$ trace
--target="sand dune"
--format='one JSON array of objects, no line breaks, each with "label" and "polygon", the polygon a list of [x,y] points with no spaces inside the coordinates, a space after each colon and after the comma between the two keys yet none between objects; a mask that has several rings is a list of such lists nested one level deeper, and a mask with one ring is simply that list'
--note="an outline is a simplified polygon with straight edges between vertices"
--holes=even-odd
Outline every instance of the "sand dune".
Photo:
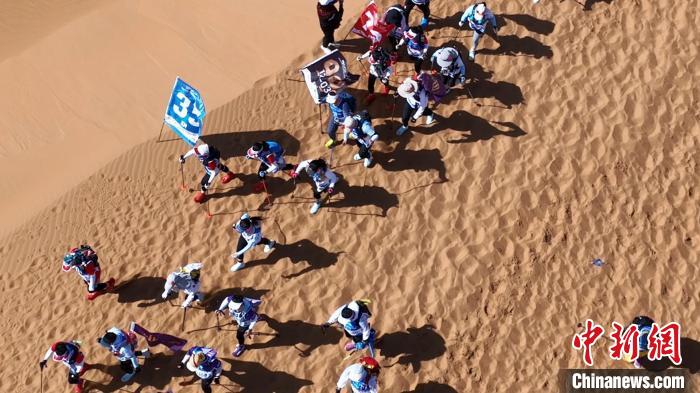
[{"label": "sand dune", "polygon": [[[192,201],[193,191],[180,191],[177,157],[186,147],[181,141],[155,143],[152,133],[120,157],[84,169],[88,179],[65,185],[67,193],[4,239],[0,252],[5,268],[0,273],[3,314],[2,329],[7,360],[0,384],[3,391],[38,392],[37,362],[49,344],[60,337],[84,340],[89,361],[102,365],[85,374],[93,391],[198,392],[200,387],[178,385],[190,378],[174,368],[178,359],[164,352],[149,360],[132,385],[121,386],[116,360],[91,342],[105,329],[137,320],[152,330],[185,335],[192,343],[213,345],[224,356],[224,381],[233,392],[327,392],[344,366],[340,332],[322,335],[318,327],[337,306],[352,298],[372,298],[373,323],[383,337],[379,352],[382,392],[558,392],[557,371],[584,365],[569,343],[578,323],[588,318],[608,326],[613,321],[626,322],[637,314],[650,314],[660,321],[680,321],[688,345],[684,357],[697,383],[700,297],[695,287],[699,246],[698,147],[698,72],[695,2],[676,4],[673,28],[659,30],[657,16],[663,12],[660,2],[596,2],[588,12],[573,1],[543,1],[536,8],[527,0],[492,5],[504,22],[499,43],[487,37],[471,71],[479,80],[470,88],[474,99],[459,89],[437,108],[439,123],[395,138],[390,98],[380,97],[371,108],[380,134],[374,167],[368,170],[352,160],[353,147],[337,147],[335,169],[342,177],[337,196],[315,218],[308,214],[312,191],[306,179],[296,186],[282,174],[268,181],[274,204],[264,210],[264,195],[251,193],[256,165],[240,157],[251,141],[273,137],[283,142],[291,162],[327,155],[319,132],[318,115],[298,74],[298,67],[320,54],[315,45],[284,49],[298,55],[288,67],[238,96],[224,94],[225,87],[237,86],[228,67],[241,67],[236,58],[220,62],[220,73],[200,75],[205,66],[187,68],[210,102],[205,141],[220,146],[231,169],[245,174],[227,185],[217,185],[211,203],[212,220]],[[230,359],[235,340],[233,331],[216,332],[213,306],[233,290],[261,298],[266,319],[256,330],[280,336],[258,336],[241,359]],[[102,257],[104,274],[128,282],[120,291],[88,304],[76,277],[59,272],[60,257],[70,245],[90,241]],[[180,330],[182,310],[157,300],[166,273],[194,259],[204,261],[203,286],[210,303],[188,312],[184,334]],[[247,268],[234,274],[228,271],[235,242],[230,226],[246,210],[263,216],[264,233],[282,244],[269,255],[254,250]],[[436,0],[433,14],[439,19],[429,32],[431,43],[467,45],[467,33],[455,29],[460,6]],[[140,120],[155,123],[171,78],[162,76],[141,87],[154,101]],[[45,372],[45,392],[66,392],[64,367],[52,363]],[[101,6],[79,20],[93,27],[123,3]],[[22,190],[33,194],[22,207],[34,213],[45,183]],[[602,344],[594,352],[597,367],[629,367],[609,360]],[[193,163],[186,164],[186,181],[194,188],[201,174]],[[130,115],[143,105],[130,105],[126,87],[117,95]],[[98,99],[87,81],[80,109]],[[346,49],[349,60],[365,47],[354,38]],[[48,157],[59,177],[72,167]],[[127,149],[99,138],[116,155]],[[364,99],[364,78],[351,91]],[[319,37],[310,6],[309,30]],[[602,269],[590,265],[593,257],[607,261]],[[398,72],[407,76],[412,65],[402,62]],[[115,120],[110,129],[119,130],[125,125]],[[20,55],[31,56],[39,42]],[[38,103],[27,102],[24,115]],[[224,55],[201,50],[220,60]],[[10,79],[3,62],[1,76]]]}]

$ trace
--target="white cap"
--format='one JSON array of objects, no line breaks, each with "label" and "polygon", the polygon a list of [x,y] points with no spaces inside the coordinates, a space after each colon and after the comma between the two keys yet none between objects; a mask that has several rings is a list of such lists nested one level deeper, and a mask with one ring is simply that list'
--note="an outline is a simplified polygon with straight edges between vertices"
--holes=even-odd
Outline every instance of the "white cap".
[{"label": "white cap", "polygon": [[337,93],[336,93],[332,91],[328,93],[326,97],[326,102],[330,104],[335,104],[335,103],[337,100]]},{"label": "white cap", "polygon": [[447,67],[451,66],[455,59],[455,53],[449,48],[445,48],[440,50],[440,52],[437,57],[437,62],[440,67]]},{"label": "white cap", "polygon": [[337,0],[318,0],[318,2],[319,4],[324,6],[327,5],[334,3]]},{"label": "white cap", "polygon": [[475,19],[480,22],[484,17],[484,12],[485,14],[486,7],[484,3],[479,3],[481,4],[476,5],[475,10]]},{"label": "white cap", "polygon": [[207,156],[209,153],[209,148],[208,144],[202,144],[200,145],[195,147],[194,150],[196,155],[199,156]]},{"label": "white cap", "polygon": [[400,96],[404,98],[412,97],[418,90],[418,83],[409,78],[404,80],[402,84],[397,88],[397,91]]},{"label": "white cap", "polygon": [[344,119],[344,123],[343,123],[345,128],[351,129],[356,127],[357,123],[356,118],[355,120],[352,116],[348,116]]}]

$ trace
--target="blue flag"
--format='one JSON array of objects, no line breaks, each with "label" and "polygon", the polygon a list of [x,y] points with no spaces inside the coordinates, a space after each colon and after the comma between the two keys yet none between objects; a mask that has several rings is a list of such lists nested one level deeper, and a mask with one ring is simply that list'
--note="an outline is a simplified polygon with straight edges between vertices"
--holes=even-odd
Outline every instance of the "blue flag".
[{"label": "blue flag", "polygon": [[177,78],[165,114],[164,121],[177,135],[190,145],[194,146],[201,134],[203,119],[206,113],[203,101],[198,91],[178,77]]}]

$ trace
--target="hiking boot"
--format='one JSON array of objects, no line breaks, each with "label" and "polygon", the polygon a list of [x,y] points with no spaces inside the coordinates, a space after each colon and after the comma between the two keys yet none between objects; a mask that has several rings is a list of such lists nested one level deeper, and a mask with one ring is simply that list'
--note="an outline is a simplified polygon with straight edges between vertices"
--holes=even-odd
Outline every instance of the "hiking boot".
[{"label": "hiking boot", "polygon": [[128,374],[124,374],[121,378],[121,381],[125,383],[131,380],[135,375],[135,373],[126,373]]},{"label": "hiking boot", "polygon": [[231,272],[235,272],[240,270],[244,267],[244,263],[243,262],[239,262],[231,266],[230,270]]},{"label": "hiking boot", "polygon": [[426,117],[425,125],[430,125],[435,121],[434,116],[433,114],[430,115]]},{"label": "hiking boot", "polygon": [[353,157],[354,160],[357,161],[358,161],[362,159],[359,154],[355,154]]},{"label": "hiking boot", "polygon": [[321,206],[321,202],[315,202],[312,206],[310,210],[311,215],[312,214],[316,214],[319,210]]},{"label": "hiking boot", "polygon": [[369,168],[371,166],[372,162],[372,158],[371,157],[369,158],[365,158],[364,161],[364,166],[365,168]]},{"label": "hiking boot", "polygon": [[396,132],[396,135],[399,136],[403,135],[408,129],[408,127],[406,126],[402,126],[398,128]]},{"label": "hiking boot", "polygon": [[469,60],[474,61],[475,59],[475,50],[473,49],[471,50],[470,50],[468,55],[469,59]]},{"label": "hiking boot", "polygon": [[245,350],[245,346],[244,344],[241,344],[237,345],[232,354],[235,357],[239,357]]},{"label": "hiking boot", "polygon": [[276,244],[276,241],[271,241],[270,244],[266,244],[264,247],[264,251],[265,253],[269,253],[272,251]]},{"label": "hiking boot", "polygon": [[330,149],[336,146],[337,142],[335,139],[329,138],[325,144],[325,147]]}]

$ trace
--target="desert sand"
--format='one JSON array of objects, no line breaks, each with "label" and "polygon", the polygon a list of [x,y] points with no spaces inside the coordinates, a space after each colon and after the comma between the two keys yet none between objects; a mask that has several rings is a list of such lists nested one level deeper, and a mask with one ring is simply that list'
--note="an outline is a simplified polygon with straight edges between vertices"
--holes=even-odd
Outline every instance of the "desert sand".
[{"label": "desert sand", "polygon": [[[381,97],[371,107],[380,137],[371,170],[352,160],[354,146],[336,148],[334,169],[343,178],[331,203],[310,217],[311,186],[305,177],[296,186],[283,174],[267,180],[274,204],[265,207],[264,195],[251,193],[257,165],[241,157],[255,140],[274,138],[285,144],[289,161],[327,156],[316,110],[297,69],[320,55],[320,33],[312,5],[292,8],[290,0],[272,16],[280,24],[244,39],[242,30],[261,27],[253,18],[229,17],[265,4],[209,2],[195,10],[192,25],[183,2],[171,7],[164,2],[71,2],[47,9],[36,22],[32,10],[4,1],[1,28],[18,39],[3,38],[0,79],[13,96],[3,98],[1,188],[3,227],[8,232],[0,246],[3,356],[0,391],[38,392],[40,381],[37,363],[51,342],[61,339],[82,339],[88,362],[99,365],[85,374],[91,392],[199,392],[199,386],[179,386],[191,376],[174,368],[180,358],[158,348],[131,385],[122,385],[117,360],[93,341],[111,326],[127,328],[130,321],[217,348],[224,361],[224,385],[235,392],[329,392],[345,365],[340,331],[322,335],[318,327],[336,307],[354,298],[372,299],[373,323],[382,337],[377,358],[384,367],[380,380],[381,392],[557,392],[558,369],[583,367],[581,355],[570,347],[577,324],[589,318],[607,327],[641,314],[683,324],[684,360],[697,386],[700,363],[700,295],[696,287],[700,233],[698,156],[700,128],[697,1],[677,2],[670,11],[665,2],[601,1],[585,12],[576,1],[511,1],[490,5],[503,23],[499,43],[486,36],[470,73],[477,76],[470,93],[459,88],[437,107],[438,123],[396,138],[390,97]],[[164,106],[175,74],[200,88],[208,108],[204,141],[220,147],[230,168],[243,175],[226,185],[216,184],[210,218],[192,200],[202,170],[191,161],[185,166],[189,191],[181,191],[178,157],[188,148],[179,140],[155,143]],[[258,335],[242,358],[232,359],[235,332],[216,330],[213,310],[224,296],[237,291],[263,299],[264,322],[258,323]],[[126,283],[119,291],[88,303],[77,275],[60,273],[60,259],[68,248],[86,241],[100,254],[104,275]],[[159,299],[166,274],[195,259],[205,264],[202,280],[208,303],[187,313],[184,333],[179,330],[183,311]],[[248,255],[249,266],[235,274],[228,271],[236,239],[230,227],[245,211],[264,216],[263,232],[281,245],[268,256],[258,249]],[[447,42],[468,47],[469,34],[455,26],[466,4],[435,0],[428,36],[433,48]],[[44,392],[68,392],[64,366],[52,362],[44,372]],[[594,356],[597,367],[628,368],[607,358],[605,342],[597,344]],[[367,48],[364,40],[351,36],[343,49],[348,60]],[[340,37],[347,32],[362,4],[349,0]],[[253,69],[241,62],[247,50],[272,56]],[[350,90],[362,101],[366,84],[364,78]],[[412,65],[402,60],[397,72],[408,77]],[[253,46],[284,39],[273,51]],[[595,257],[606,261],[601,269],[590,264]],[[29,1],[39,9],[55,2]],[[291,25],[299,36],[289,42]],[[353,72],[363,72],[352,59]]]}]

